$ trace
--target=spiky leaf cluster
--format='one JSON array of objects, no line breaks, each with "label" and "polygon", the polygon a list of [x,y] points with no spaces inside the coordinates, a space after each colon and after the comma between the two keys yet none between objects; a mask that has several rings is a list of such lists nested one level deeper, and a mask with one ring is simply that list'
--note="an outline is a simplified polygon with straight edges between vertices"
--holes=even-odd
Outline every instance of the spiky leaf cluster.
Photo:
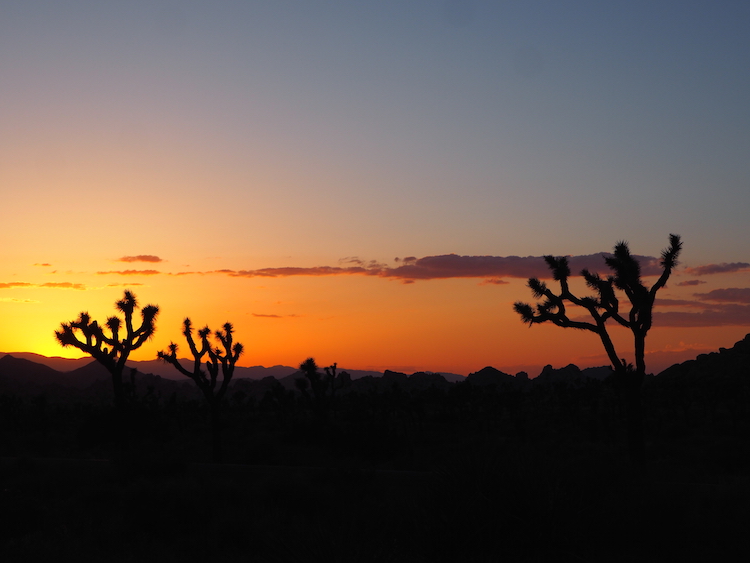
[{"label": "spiky leaf cluster", "polygon": [[[547,322],[566,328],[577,328],[591,331],[599,334],[613,363],[620,364],[606,329],[606,322],[610,319],[629,329],[642,341],[652,324],[652,311],[657,291],[664,286],[677,262],[682,246],[681,238],[671,233],[669,247],[662,251],[660,263],[663,271],[656,283],[649,289],[641,280],[641,268],[639,262],[631,253],[627,242],[621,241],[615,245],[612,256],[605,257],[605,263],[613,273],[605,278],[584,268],[581,272],[588,288],[595,294],[581,298],[571,293],[568,282],[570,268],[566,257],[543,256],[550,269],[554,280],[560,283],[560,291],[555,293],[543,282],[536,278],[529,278],[528,286],[535,298],[543,300],[534,307],[524,302],[515,302],[514,309],[523,322],[530,325]],[[582,322],[571,319],[566,315],[565,302],[572,303],[587,310],[593,322]],[[622,290],[631,306],[627,314],[620,313],[620,301],[615,290]]]},{"label": "spiky leaf cluster", "polygon": [[124,334],[123,330],[123,320],[116,316],[109,317],[104,325],[110,334],[106,333],[96,320],[92,321],[88,312],[82,312],[77,320],[67,323],[61,323],[60,329],[55,332],[56,339],[64,347],[72,346],[91,356],[101,363],[112,373],[121,372],[130,353],[142,345],[154,335],[156,329],[155,322],[159,312],[158,305],[147,305],[141,309],[141,323],[138,328],[134,328],[133,317],[138,305],[135,295],[129,290],[124,292],[124,297],[115,303],[115,307],[124,314]]}]

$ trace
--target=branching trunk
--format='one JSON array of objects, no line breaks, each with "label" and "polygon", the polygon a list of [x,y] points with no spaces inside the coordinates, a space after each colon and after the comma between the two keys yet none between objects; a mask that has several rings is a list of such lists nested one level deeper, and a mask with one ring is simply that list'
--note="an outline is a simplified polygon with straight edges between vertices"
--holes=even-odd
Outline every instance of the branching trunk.
[{"label": "branching trunk", "polygon": [[[193,371],[187,370],[179,362],[177,358],[178,345],[171,342],[167,352],[163,351],[158,352],[157,357],[165,362],[173,365],[179,372],[193,380],[203,393],[209,408],[209,420],[213,461],[218,463],[223,460],[222,442],[221,438],[222,426],[221,408],[223,399],[233,375],[236,362],[243,351],[242,343],[233,343],[233,328],[231,323],[225,323],[222,330],[216,331],[215,336],[223,348],[212,349],[207,339],[212,332],[207,326],[198,331],[200,349],[193,338],[191,321],[187,317],[183,323],[183,332],[193,356]],[[205,372],[202,366],[202,360],[207,354],[208,358],[205,362]],[[219,372],[223,377],[217,389]]]}]

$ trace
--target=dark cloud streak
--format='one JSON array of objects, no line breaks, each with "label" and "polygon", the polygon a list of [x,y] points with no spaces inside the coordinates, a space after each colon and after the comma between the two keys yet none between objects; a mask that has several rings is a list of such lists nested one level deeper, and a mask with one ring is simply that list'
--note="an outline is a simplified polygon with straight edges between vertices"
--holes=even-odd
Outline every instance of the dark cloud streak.
[{"label": "dark cloud streak", "polygon": [[704,293],[695,293],[694,296],[704,301],[736,303],[741,303],[750,304],[750,288],[727,288],[723,289],[717,289]]},{"label": "dark cloud streak", "polygon": [[116,260],[120,262],[129,262],[127,263],[136,262],[141,262],[158,263],[164,261],[160,257],[153,255],[137,255],[133,256],[124,256]]},{"label": "dark cloud streak", "polygon": [[98,271],[97,274],[100,275],[106,275],[115,274],[127,276],[134,275],[145,275],[147,276],[160,274],[162,272],[155,270],[120,270],[118,271]]},{"label": "dark cloud streak", "polygon": [[[552,276],[542,257],[496,256],[464,256],[453,254],[422,257],[421,258],[409,257],[394,260],[399,265],[392,267],[373,261],[367,262],[355,257],[343,258],[340,263],[355,265],[347,266],[288,267],[233,271],[227,270],[213,272],[224,273],[233,277],[271,277],[358,275],[372,276],[400,280],[406,283],[423,280],[458,278],[486,278],[492,280],[486,283],[501,284],[503,278],[524,278],[534,277],[548,279]],[[583,269],[604,273],[609,271],[604,262],[605,253],[591,255],[571,256],[569,260],[572,272],[577,275]],[[661,274],[658,258],[643,256],[635,256],[641,262],[641,269],[644,276]]]},{"label": "dark cloud streak", "polygon": [[738,262],[726,263],[704,265],[691,268],[687,268],[684,270],[686,274],[700,276],[727,273],[733,273],[750,270],[750,263]]}]

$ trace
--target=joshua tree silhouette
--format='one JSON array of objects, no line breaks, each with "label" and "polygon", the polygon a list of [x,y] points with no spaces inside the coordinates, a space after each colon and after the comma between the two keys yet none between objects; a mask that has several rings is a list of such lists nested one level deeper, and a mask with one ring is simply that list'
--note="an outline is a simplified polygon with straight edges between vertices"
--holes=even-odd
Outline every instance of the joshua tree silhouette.
[{"label": "joshua tree silhouette", "polygon": [[[314,358],[310,357],[303,361],[298,368],[305,378],[295,378],[295,384],[305,398],[312,401],[312,407],[315,414],[321,420],[325,418],[327,409],[335,408],[336,390],[344,387],[352,379],[346,371],[337,372],[337,363],[324,367],[325,376],[321,374]],[[312,399],[308,391],[308,387],[312,392]],[[327,394],[330,387],[330,398]]]},{"label": "joshua tree silhouette", "polygon": [[[573,328],[591,331],[599,336],[624,392],[626,408],[629,453],[632,460],[638,463],[643,461],[645,454],[641,400],[641,388],[646,373],[645,358],[645,341],[653,319],[652,311],[657,291],[664,287],[674,268],[682,248],[680,235],[670,234],[668,247],[662,251],[661,260],[662,273],[655,284],[649,289],[642,282],[639,262],[631,255],[627,242],[622,241],[615,244],[613,256],[605,257],[605,263],[614,274],[603,278],[584,269],[581,273],[588,287],[596,292],[594,296],[579,298],[570,291],[568,281],[571,271],[566,257],[543,256],[555,279],[560,285],[560,293],[556,294],[537,278],[529,278],[528,285],[535,297],[544,301],[537,304],[535,310],[528,303],[516,302],[514,308],[524,322],[530,324],[549,322],[564,328]],[[633,333],[635,367],[619,357],[605,325],[610,318]],[[565,301],[583,308],[589,313],[593,322],[586,322],[569,318],[566,311]],[[626,314],[620,312],[620,302],[614,289],[622,291],[630,303],[630,311]]]},{"label": "joshua tree silhouette", "polygon": [[[220,342],[221,347],[212,348],[208,339],[212,332],[207,325],[197,332],[200,342],[199,349],[193,337],[192,322],[188,317],[183,322],[183,332],[193,357],[193,368],[191,372],[180,364],[177,358],[178,345],[172,342],[169,346],[167,352],[159,351],[156,357],[174,366],[179,372],[193,380],[203,393],[210,409],[213,457],[214,461],[219,462],[222,458],[221,431],[221,404],[229,384],[232,378],[237,360],[243,352],[244,348],[241,343],[233,343],[233,325],[228,322],[223,325],[223,330],[218,330],[214,332],[215,338]],[[207,355],[205,365],[208,375],[202,368],[202,360]],[[221,370],[222,379],[217,390],[218,375]]]},{"label": "joshua tree silhouette", "polygon": [[[124,333],[122,335],[123,321],[117,316],[109,317],[105,324],[111,336],[106,335],[95,319],[92,321],[88,312],[81,312],[78,319],[69,323],[61,323],[61,329],[54,332],[58,342],[64,347],[73,346],[90,355],[104,366],[112,376],[115,406],[120,411],[124,408],[125,392],[122,376],[125,365],[130,353],[152,337],[155,331],[155,321],[160,309],[155,305],[147,305],[141,309],[142,322],[139,328],[134,328],[133,315],[138,306],[135,295],[127,289],[122,299],[116,302],[115,307],[124,314]],[[79,339],[78,333],[84,338]]]}]

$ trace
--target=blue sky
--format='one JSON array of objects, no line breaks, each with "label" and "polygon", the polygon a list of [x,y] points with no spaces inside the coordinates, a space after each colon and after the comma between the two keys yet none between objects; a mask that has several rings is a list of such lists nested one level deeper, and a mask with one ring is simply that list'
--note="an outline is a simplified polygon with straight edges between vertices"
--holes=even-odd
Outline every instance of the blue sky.
[{"label": "blue sky", "polygon": [[[629,239],[635,253],[655,255],[673,231],[685,237],[684,265],[747,261],[747,219],[750,199],[750,6],[744,2],[483,2],[479,1],[219,2],[1,2],[0,13],[0,183],[7,213],[0,234],[5,244],[5,279],[29,279],[24,264],[53,261],[69,272],[112,268],[93,265],[125,255],[150,254],[166,257],[174,268],[233,269],[334,266],[345,256],[382,262],[405,256],[588,254],[609,250],[616,240]],[[744,288],[746,277],[728,283]]]}]

